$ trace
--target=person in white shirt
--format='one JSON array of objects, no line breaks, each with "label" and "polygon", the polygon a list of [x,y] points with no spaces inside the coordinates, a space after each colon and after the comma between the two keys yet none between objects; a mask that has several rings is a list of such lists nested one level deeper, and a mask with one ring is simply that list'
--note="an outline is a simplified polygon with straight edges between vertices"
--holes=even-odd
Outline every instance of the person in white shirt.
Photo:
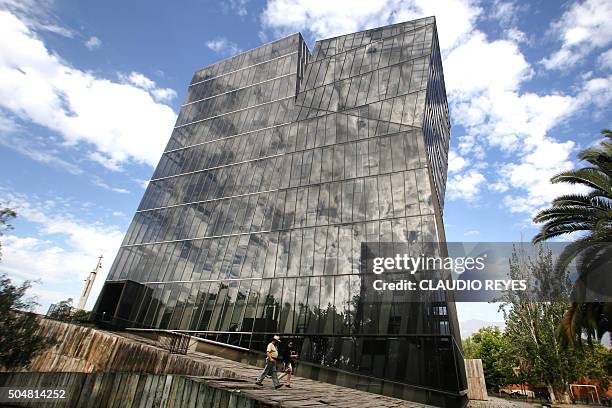
[{"label": "person in white shirt", "polygon": [[283,386],[279,382],[277,375],[276,362],[277,357],[278,359],[278,344],[282,341],[279,335],[275,335],[272,340],[268,345],[266,351],[266,360],[264,369],[257,379],[255,383],[260,386],[263,386],[262,382],[266,375],[271,375],[275,390]]}]

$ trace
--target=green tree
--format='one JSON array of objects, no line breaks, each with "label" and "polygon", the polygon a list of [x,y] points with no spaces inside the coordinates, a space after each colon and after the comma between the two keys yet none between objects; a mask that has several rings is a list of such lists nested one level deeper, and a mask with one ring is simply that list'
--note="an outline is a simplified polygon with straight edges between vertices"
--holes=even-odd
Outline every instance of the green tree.
[{"label": "green tree", "polygon": [[54,308],[47,313],[47,317],[53,319],[63,321],[68,321],[72,320],[74,313],[73,301],[72,297],[57,303],[52,306]]},{"label": "green tree", "polygon": [[[20,285],[14,285],[10,279],[4,274],[0,274],[0,366],[9,369],[27,366],[36,354],[54,343],[40,334],[40,327],[37,316],[33,311],[37,305],[32,299],[26,298],[26,292],[31,286],[30,282],[26,281]],[[16,217],[16,213],[10,208],[0,205],[0,238],[4,231],[12,228],[10,221]]]},{"label": "green tree", "polygon": [[80,310],[73,307],[73,298],[68,298],[57,303],[53,305],[53,308],[48,312],[47,317],[53,319],[67,322],[80,323],[86,323],[90,321],[91,311]]},{"label": "green tree", "polygon": [[[606,129],[601,132],[604,138],[597,146],[582,150],[577,157],[586,163],[585,167],[563,172],[551,178],[551,183],[568,183],[589,188],[589,192],[584,194],[571,194],[563,195],[553,200],[551,207],[541,211],[534,217],[534,222],[543,224],[540,231],[533,239],[534,243],[571,233],[578,233],[580,237],[567,246],[560,256],[556,265],[556,269],[565,269],[573,261],[580,258],[587,261],[579,271],[583,278],[597,268],[590,262],[596,255],[609,260],[611,256],[610,243],[612,239],[612,130]],[[575,299],[567,311],[566,316],[560,327],[559,333],[564,341],[573,344],[580,344],[582,335],[586,334],[590,342],[592,338],[601,339],[604,333],[612,330],[612,303],[585,302],[579,293],[574,293]],[[602,250],[605,255],[601,256]]]},{"label": "green tree", "polygon": [[488,389],[493,389],[498,392],[499,387],[506,384],[516,382],[511,363],[507,357],[509,348],[507,343],[507,339],[501,331],[496,327],[484,327],[462,342],[464,349],[464,354],[465,358],[476,358],[482,360],[485,381]]},{"label": "green tree", "polygon": [[472,336],[469,337],[465,339],[462,339],[461,344],[462,345],[463,355],[465,359],[475,359],[479,358],[477,353],[476,346],[473,340],[472,341]]},{"label": "green tree", "polygon": [[527,256],[523,247],[514,250],[510,260],[509,270],[510,279],[525,280],[533,290],[525,291],[507,291],[502,298],[500,307],[504,314],[508,349],[507,354],[512,361],[513,366],[518,368],[523,379],[534,385],[545,385],[549,392],[551,400],[555,401],[554,390],[567,392],[569,383],[580,377],[581,373],[579,366],[583,351],[576,349],[563,350],[556,336],[556,331],[563,318],[568,302],[558,300],[567,298],[571,285],[566,269],[554,269],[552,252],[539,244],[534,259]]},{"label": "green tree", "polygon": [[91,317],[91,313],[90,311],[80,310],[76,310],[73,315],[72,317],[72,321],[79,323],[85,323],[89,322]]},{"label": "green tree", "polygon": [[[0,203],[0,239],[3,235],[4,231],[12,228],[10,221],[16,217],[16,213],[12,209],[5,207]],[[0,260],[2,255],[1,251],[2,247],[2,244],[0,240]]]},{"label": "green tree", "polygon": [[25,297],[27,291],[32,285],[27,281],[17,287],[6,275],[0,275],[0,365],[8,369],[27,366],[35,355],[54,343],[40,334],[40,327],[37,316],[33,311],[37,304],[32,300]]},{"label": "green tree", "polygon": [[590,347],[586,347],[581,362],[581,371],[583,376],[591,380],[594,380],[598,382],[600,386],[600,392],[605,392],[610,385],[612,378],[612,350],[609,350],[599,343],[597,343]]}]

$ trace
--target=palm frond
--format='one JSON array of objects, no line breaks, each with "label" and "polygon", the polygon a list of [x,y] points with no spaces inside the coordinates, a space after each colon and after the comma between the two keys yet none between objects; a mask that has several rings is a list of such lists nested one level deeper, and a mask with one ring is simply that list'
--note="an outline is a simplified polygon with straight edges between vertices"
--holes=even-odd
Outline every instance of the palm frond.
[{"label": "palm frond", "polygon": [[568,207],[560,208],[554,207],[552,208],[540,211],[534,218],[534,221],[540,223],[544,222],[561,221],[567,221],[594,222],[600,219],[599,215],[601,211],[589,209],[566,208]]},{"label": "palm frond", "polygon": [[563,172],[556,175],[551,178],[551,183],[561,183],[563,182],[571,184],[581,184],[601,191],[609,197],[612,197],[612,182],[609,176],[600,170],[595,168],[582,168],[580,169],[572,170]]},{"label": "palm frond", "polygon": [[608,142],[602,142],[599,146],[591,147],[585,149],[578,154],[578,159],[581,161],[585,161],[591,164],[592,166],[600,169],[609,175],[612,168],[612,164],[611,160],[612,154],[612,143]]},{"label": "palm frond", "polygon": [[536,234],[532,240],[533,243],[538,243],[549,239],[554,238],[572,233],[583,231],[590,231],[590,226],[583,224],[569,224],[567,225],[558,226],[552,227],[543,227],[541,231],[537,234]]},{"label": "palm frond", "polygon": [[[579,277],[574,287],[572,303],[565,313],[557,334],[563,344],[581,345],[583,333],[589,342],[594,338],[600,339],[606,331],[612,330],[612,303],[590,303],[583,293],[586,289],[585,282],[595,282],[596,286],[602,279],[607,280],[607,276],[600,273],[608,271],[605,265],[610,256],[608,249],[612,241],[612,130],[605,129],[601,132],[604,138],[597,146],[588,148],[579,153],[578,158],[587,162],[589,166],[560,173],[552,178],[551,182],[586,186],[593,189],[586,194],[566,194],[555,199],[550,207],[538,212],[534,218],[534,222],[543,224],[539,232],[533,239],[535,243],[577,231],[583,231],[587,234],[566,246],[555,263],[555,274],[565,270],[576,259]],[[606,248],[602,254],[601,247]]]},{"label": "palm frond", "polygon": [[592,197],[587,194],[566,194],[568,195],[563,195],[556,198],[552,201],[552,206],[561,205],[591,205],[591,201]]}]

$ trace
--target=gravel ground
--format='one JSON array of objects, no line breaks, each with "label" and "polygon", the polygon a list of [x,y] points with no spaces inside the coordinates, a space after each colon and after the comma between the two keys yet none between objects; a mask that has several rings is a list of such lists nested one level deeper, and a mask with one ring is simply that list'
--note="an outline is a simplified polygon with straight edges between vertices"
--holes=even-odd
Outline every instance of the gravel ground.
[{"label": "gravel ground", "polygon": [[[494,397],[489,397],[488,400],[484,401],[471,400],[468,405],[468,408],[528,408],[541,407],[542,405],[538,403],[533,402],[527,403],[522,401],[518,401],[510,400]],[[558,403],[553,405],[553,407],[582,408],[592,408],[597,405],[565,404],[560,404]]]},{"label": "gravel ground", "polygon": [[516,401],[508,400],[500,398],[493,397],[489,397],[488,400],[484,401],[471,400],[469,403],[468,408],[525,408],[529,407],[540,406],[532,403],[527,403],[520,401]]}]

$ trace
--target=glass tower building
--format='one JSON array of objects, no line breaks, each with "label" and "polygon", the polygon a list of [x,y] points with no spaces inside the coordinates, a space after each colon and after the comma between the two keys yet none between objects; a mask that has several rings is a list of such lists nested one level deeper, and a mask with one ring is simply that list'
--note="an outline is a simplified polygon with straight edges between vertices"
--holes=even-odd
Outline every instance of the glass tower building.
[{"label": "glass tower building", "polygon": [[302,375],[440,406],[459,406],[465,402],[466,384],[454,303],[445,297],[420,303],[403,301],[397,294],[369,295],[359,258],[363,242],[445,242],[442,220],[450,129],[450,123],[435,19],[431,17],[318,41],[312,54],[299,33],[245,52],[195,72],[174,129],[113,264],[94,311],[98,319],[114,322],[117,326],[181,331],[223,343],[261,352],[273,334],[293,338],[299,347]]}]

